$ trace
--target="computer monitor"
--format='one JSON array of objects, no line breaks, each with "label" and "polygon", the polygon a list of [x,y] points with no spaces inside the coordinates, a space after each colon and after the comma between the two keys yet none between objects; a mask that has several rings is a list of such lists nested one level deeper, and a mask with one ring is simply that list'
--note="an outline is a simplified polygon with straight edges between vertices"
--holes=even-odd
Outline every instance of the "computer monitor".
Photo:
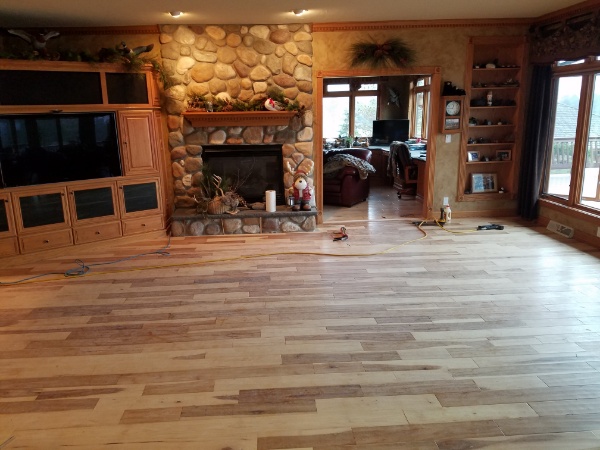
[{"label": "computer monitor", "polygon": [[410,123],[409,119],[384,119],[382,120],[373,120],[373,126],[372,143],[381,145],[385,144],[389,144],[393,141],[406,141],[409,137],[409,127]]}]

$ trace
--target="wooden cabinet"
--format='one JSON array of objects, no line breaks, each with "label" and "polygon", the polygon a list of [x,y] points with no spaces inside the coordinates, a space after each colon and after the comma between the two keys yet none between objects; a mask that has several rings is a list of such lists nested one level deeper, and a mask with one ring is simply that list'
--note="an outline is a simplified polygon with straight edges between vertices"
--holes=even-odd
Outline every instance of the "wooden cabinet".
[{"label": "wooden cabinet", "polygon": [[470,201],[515,199],[517,187],[518,165],[522,135],[523,109],[521,88],[524,81],[525,53],[525,41],[523,37],[474,37],[470,39],[467,55],[467,67],[465,79],[466,94],[464,121],[463,119],[457,201]]},{"label": "wooden cabinet", "polygon": [[126,235],[158,230],[164,228],[164,221],[162,215],[163,210],[162,205],[159,200],[160,182],[159,178],[148,178],[132,181],[122,181],[118,183],[120,195],[120,210],[123,221],[123,234]]},{"label": "wooden cabinet", "polygon": [[[164,144],[159,92],[155,77],[149,66],[137,73],[126,72],[119,64],[97,64],[57,61],[22,61],[6,60],[0,70],[0,119],[27,115],[54,116],[59,111],[65,115],[100,113],[111,115],[112,121],[104,134],[113,133],[109,141],[115,151],[110,167],[119,170],[104,170],[103,160],[93,160],[95,170],[83,170],[89,167],[75,165],[86,145],[74,149],[56,140],[39,138],[39,130],[16,138],[9,125],[1,129],[0,144],[0,164],[11,164],[11,155],[26,151],[43,141],[54,145],[46,153],[60,153],[61,158],[56,179],[49,180],[35,175],[27,165],[23,176],[11,184],[0,178],[0,257],[114,238],[124,235],[164,229],[168,207],[167,183],[162,183],[160,177],[167,177],[168,154],[161,154]],[[76,173],[66,177],[61,170],[65,167],[78,168]],[[96,122],[87,119],[84,130],[94,129]],[[71,140],[89,145],[89,140],[75,137]],[[23,186],[23,179],[26,185],[34,180],[39,184]],[[74,129],[83,129],[81,124]]]},{"label": "wooden cabinet", "polygon": [[157,140],[155,136],[154,116],[153,111],[144,110],[140,111],[123,111],[119,112],[119,120],[121,135],[121,142],[123,170],[125,176],[129,176],[152,173],[158,173],[158,157]]},{"label": "wooden cabinet", "polygon": [[96,181],[68,185],[69,209],[73,226],[73,237],[76,244],[114,238],[121,236],[121,230],[120,219],[115,181]]},{"label": "wooden cabinet", "polygon": [[18,243],[16,236],[16,232],[13,215],[13,211],[10,194],[0,192],[0,256],[6,256],[18,254],[19,250]]}]

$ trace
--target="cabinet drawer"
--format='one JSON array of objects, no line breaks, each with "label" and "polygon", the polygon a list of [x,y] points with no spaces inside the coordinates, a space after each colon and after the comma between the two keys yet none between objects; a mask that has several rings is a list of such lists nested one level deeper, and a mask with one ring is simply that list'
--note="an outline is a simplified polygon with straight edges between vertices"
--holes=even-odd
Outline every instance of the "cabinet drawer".
[{"label": "cabinet drawer", "polygon": [[70,229],[66,230],[61,230],[35,235],[23,236],[19,238],[22,253],[26,253],[68,246],[73,244],[72,234]]},{"label": "cabinet drawer", "polygon": [[109,222],[111,223],[106,223],[74,228],[74,238],[75,244],[78,244],[92,242],[119,237],[121,236],[121,226],[120,222]]},{"label": "cabinet drawer", "polygon": [[18,239],[15,237],[6,238],[0,239],[0,256],[10,256],[19,254]]},{"label": "cabinet drawer", "polygon": [[123,235],[128,235],[152,231],[160,230],[164,228],[162,216],[150,216],[146,217],[123,220]]}]

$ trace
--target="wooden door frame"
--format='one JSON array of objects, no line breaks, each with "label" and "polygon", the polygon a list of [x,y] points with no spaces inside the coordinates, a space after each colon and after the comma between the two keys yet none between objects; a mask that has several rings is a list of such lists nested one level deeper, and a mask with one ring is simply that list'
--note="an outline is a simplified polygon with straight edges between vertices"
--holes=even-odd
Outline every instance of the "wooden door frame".
[{"label": "wooden door frame", "polygon": [[430,115],[428,119],[428,131],[426,167],[426,181],[424,185],[424,194],[422,212],[422,217],[427,220],[433,210],[434,183],[436,150],[436,139],[439,131],[438,123],[441,86],[441,68],[437,66],[425,66],[419,67],[388,69],[345,69],[316,71],[316,97],[313,128],[314,134],[313,145],[314,179],[316,186],[317,223],[323,223],[323,142],[322,138],[323,79],[328,78],[346,77],[391,76],[423,75],[431,77],[430,102]]}]

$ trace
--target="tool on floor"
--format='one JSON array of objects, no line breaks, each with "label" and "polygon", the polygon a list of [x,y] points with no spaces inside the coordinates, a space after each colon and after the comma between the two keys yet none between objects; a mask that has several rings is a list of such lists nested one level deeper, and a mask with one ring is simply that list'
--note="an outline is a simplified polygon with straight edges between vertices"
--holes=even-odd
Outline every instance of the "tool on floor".
[{"label": "tool on floor", "polygon": [[488,225],[481,225],[477,227],[477,230],[503,230],[504,228],[504,226],[496,224],[492,224]]},{"label": "tool on floor", "polygon": [[340,241],[347,240],[348,238],[348,236],[346,232],[346,228],[345,227],[341,227],[340,230],[340,232],[335,234],[333,240],[334,241]]}]

